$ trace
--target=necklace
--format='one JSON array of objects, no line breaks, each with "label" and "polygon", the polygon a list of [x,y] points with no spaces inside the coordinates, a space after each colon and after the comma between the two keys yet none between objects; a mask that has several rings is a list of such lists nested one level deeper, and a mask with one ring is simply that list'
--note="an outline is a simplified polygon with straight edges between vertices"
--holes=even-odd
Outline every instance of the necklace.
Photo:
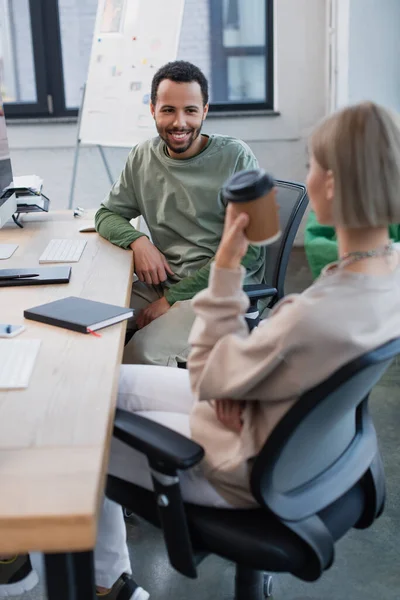
[{"label": "necklace", "polygon": [[383,256],[387,256],[394,252],[394,247],[393,242],[389,242],[389,243],[385,245],[371,250],[363,251],[356,251],[347,253],[338,260],[327,267],[324,271],[329,273],[332,268],[332,272],[336,268],[341,269],[361,260],[365,259],[378,257]]}]

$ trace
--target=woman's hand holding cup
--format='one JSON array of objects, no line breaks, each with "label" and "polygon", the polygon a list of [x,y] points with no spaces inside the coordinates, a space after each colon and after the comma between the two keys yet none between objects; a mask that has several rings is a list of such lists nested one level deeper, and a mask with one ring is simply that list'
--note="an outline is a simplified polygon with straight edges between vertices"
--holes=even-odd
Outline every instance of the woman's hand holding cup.
[{"label": "woman's hand holding cup", "polygon": [[224,228],[222,238],[216,254],[215,263],[218,268],[234,269],[239,267],[242,259],[246,254],[249,242],[246,237],[244,232],[249,223],[249,215],[245,213],[238,213],[234,205],[228,204],[226,212]]},{"label": "woman's hand holding cup", "polygon": [[258,246],[270,245],[280,238],[280,229],[278,209],[276,199],[276,190],[273,178],[262,169],[242,170],[232,175],[225,183],[222,190],[222,195],[227,205],[224,230],[220,245],[216,255],[216,267],[235,269],[239,267],[241,260],[246,253],[249,243]]}]

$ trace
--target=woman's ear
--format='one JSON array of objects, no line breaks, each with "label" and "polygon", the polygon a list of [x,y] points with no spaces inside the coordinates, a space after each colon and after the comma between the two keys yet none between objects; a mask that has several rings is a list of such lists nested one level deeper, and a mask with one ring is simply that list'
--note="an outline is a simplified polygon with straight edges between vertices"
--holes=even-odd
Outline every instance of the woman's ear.
[{"label": "woman's ear", "polygon": [[335,192],[335,185],[334,178],[332,170],[328,170],[326,173],[326,181],[325,185],[326,193],[326,199],[331,202],[333,201]]}]

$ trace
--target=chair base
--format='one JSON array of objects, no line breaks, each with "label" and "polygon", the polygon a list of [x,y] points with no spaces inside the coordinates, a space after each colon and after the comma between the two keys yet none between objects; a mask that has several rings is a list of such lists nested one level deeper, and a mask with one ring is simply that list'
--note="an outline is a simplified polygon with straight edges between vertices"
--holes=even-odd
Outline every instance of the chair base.
[{"label": "chair base", "polygon": [[235,600],[264,600],[272,596],[272,577],[266,573],[248,568],[241,565],[236,565],[235,590]]}]

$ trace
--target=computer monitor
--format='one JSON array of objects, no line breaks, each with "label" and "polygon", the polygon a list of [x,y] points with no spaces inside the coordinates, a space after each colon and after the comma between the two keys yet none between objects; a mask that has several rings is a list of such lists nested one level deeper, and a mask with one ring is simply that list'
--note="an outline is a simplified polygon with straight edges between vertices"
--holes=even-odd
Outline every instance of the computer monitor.
[{"label": "computer monitor", "polygon": [[17,200],[11,184],[13,183],[13,176],[10,157],[5,118],[4,113],[2,97],[0,91],[0,228],[4,226],[5,223],[11,219],[13,214],[16,212]]}]

